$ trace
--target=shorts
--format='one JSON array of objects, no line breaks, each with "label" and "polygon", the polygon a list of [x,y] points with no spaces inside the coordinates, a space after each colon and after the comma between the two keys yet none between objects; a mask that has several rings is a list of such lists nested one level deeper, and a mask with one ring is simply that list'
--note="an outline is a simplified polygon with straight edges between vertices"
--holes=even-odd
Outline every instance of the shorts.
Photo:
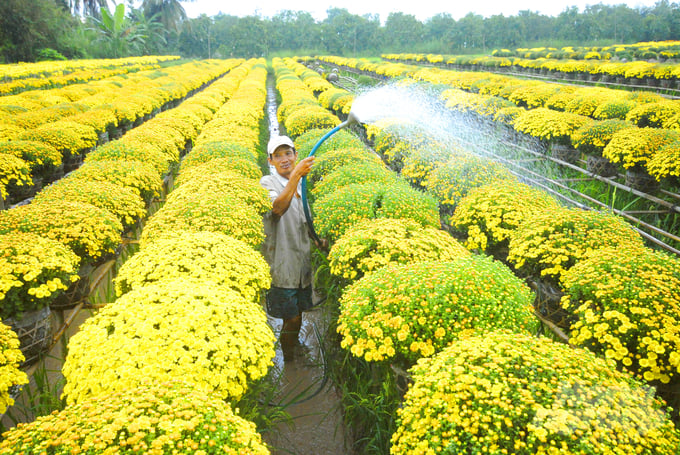
[{"label": "shorts", "polygon": [[307,286],[309,287],[293,289],[274,287],[268,290],[266,296],[267,312],[271,317],[285,319],[283,320],[291,319],[312,308],[312,286]]}]

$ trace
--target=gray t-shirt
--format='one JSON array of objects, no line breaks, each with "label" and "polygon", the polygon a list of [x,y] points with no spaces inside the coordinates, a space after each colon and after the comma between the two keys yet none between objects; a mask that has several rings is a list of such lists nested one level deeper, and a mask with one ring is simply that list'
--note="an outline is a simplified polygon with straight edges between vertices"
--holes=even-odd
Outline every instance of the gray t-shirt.
[{"label": "gray t-shirt", "polygon": [[[310,286],[312,281],[311,266],[311,245],[299,187],[297,193],[292,199],[288,210],[277,221],[271,210],[263,216],[264,228],[266,237],[263,246],[263,254],[269,265],[272,279],[272,286],[292,289]],[[262,177],[260,181],[261,186],[268,190],[272,203],[284,189],[288,181],[272,169],[272,174]]]}]

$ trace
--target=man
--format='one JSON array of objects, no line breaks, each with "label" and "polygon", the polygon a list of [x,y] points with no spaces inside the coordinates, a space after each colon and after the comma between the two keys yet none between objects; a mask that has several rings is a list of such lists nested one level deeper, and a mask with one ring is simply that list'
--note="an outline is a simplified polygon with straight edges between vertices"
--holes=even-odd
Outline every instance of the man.
[{"label": "man", "polygon": [[299,344],[298,337],[302,321],[302,312],[312,308],[312,299],[311,244],[301,197],[300,180],[309,173],[314,161],[314,157],[308,157],[297,163],[298,154],[291,139],[286,136],[273,136],[268,143],[268,162],[273,168],[271,174],[261,178],[260,183],[269,193],[272,203],[272,209],[264,215],[265,238],[263,253],[270,266],[272,286],[267,295],[267,311],[270,316],[283,319],[280,340],[284,361],[292,360],[296,348]]}]

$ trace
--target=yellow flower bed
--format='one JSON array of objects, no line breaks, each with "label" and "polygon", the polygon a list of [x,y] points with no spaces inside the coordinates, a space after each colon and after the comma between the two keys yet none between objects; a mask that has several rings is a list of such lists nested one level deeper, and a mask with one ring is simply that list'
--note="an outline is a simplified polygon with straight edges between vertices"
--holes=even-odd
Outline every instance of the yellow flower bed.
[{"label": "yellow flower bed", "polygon": [[341,298],[337,330],[342,336],[341,347],[370,362],[387,360],[412,366],[419,358],[433,356],[468,330],[489,330],[500,328],[523,332],[535,330],[537,322],[533,314],[532,302],[533,295],[527,286],[505,265],[486,257],[470,255],[447,262],[421,262],[412,264],[383,267],[365,276],[345,289]]},{"label": "yellow flower bed", "polygon": [[120,453],[140,455],[189,454],[266,455],[270,453],[253,424],[236,415],[229,404],[210,394],[201,391],[187,384],[178,382],[148,383],[139,386],[68,406],[62,411],[39,417],[32,423],[19,425],[5,434],[5,438],[0,444],[0,454],[5,455],[23,453],[52,453],[56,455],[64,455],[76,453],[101,454]]},{"label": "yellow flower bed", "polygon": [[79,403],[90,398],[123,391],[148,383],[182,380],[223,400],[238,400],[246,391],[250,383],[266,375],[275,354],[274,347],[275,338],[261,307],[229,289],[210,281],[181,278],[147,285],[129,291],[85,321],[68,343],[68,353],[62,369],[66,381],[63,394],[68,404]]},{"label": "yellow flower bed", "polygon": [[142,246],[153,240],[162,236],[164,232],[172,230],[192,232],[205,231],[217,232],[232,236],[254,247],[258,247],[264,239],[264,229],[261,216],[255,208],[244,203],[242,199],[234,196],[216,191],[207,191],[202,193],[187,194],[185,198],[166,204],[152,216],[147,221],[140,237],[140,242]]},{"label": "yellow flower bed", "polygon": [[14,400],[9,394],[9,389],[14,386],[20,386],[28,383],[28,378],[25,372],[21,371],[19,368],[21,364],[25,359],[19,347],[20,343],[14,331],[0,320],[0,413],[4,414],[8,406],[14,405]]},{"label": "yellow flower bed", "polygon": [[447,261],[468,255],[468,251],[449,234],[444,231],[430,227],[424,227],[413,220],[384,218],[373,220],[368,220],[358,223],[349,229],[331,248],[328,255],[330,271],[335,276],[354,281],[368,273],[388,265],[403,264],[436,260]]},{"label": "yellow flower bed", "polygon": [[510,237],[508,260],[522,273],[537,277],[542,276],[558,280],[563,273],[579,262],[598,252],[601,248],[612,247],[631,250],[640,249],[643,245],[642,238],[629,224],[619,217],[606,212],[590,211],[574,208],[561,208],[547,212],[539,212],[525,219]]},{"label": "yellow flower bed", "polygon": [[614,163],[621,163],[623,167],[627,169],[639,165],[644,165],[656,154],[659,149],[680,139],[680,131],[651,128],[645,128],[631,127],[617,131],[602,152],[603,156]]},{"label": "yellow flower bed", "polygon": [[113,183],[132,190],[146,201],[150,201],[152,198],[160,195],[162,190],[163,184],[159,174],[151,163],[140,161],[114,160],[89,160],[76,170],[71,173],[67,178],[80,179],[90,181],[103,181]]},{"label": "yellow flower bed", "polygon": [[601,250],[595,255],[577,264],[562,276],[562,285],[566,293],[561,305],[578,318],[570,331],[570,342],[616,361],[619,368],[633,371],[646,381],[655,384],[680,384],[680,262],[676,257],[649,249],[634,249],[621,248]]},{"label": "yellow flower bed", "polygon": [[70,248],[58,241],[29,232],[9,232],[0,235],[0,318],[5,319],[10,318],[21,319],[24,312],[38,310],[46,307],[64,290],[79,278],[77,274],[80,259]]},{"label": "yellow flower bed", "polygon": [[560,207],[558,201],[544,191],[513,180],[499,180],[470,190],[468,194],[460,200],[451,218],[451,224],[466,235],[465,246],[470,249],[479,249],[483,251],[492,250],[500,245],[506,245],[510,237],[527,218],[536,213],[550,213]]},{"label": "yellow flower bed", "polygon": [[397,428],[392,437],[391,454],[470,453],[509,453],[518,455],[549,454],[622,454],[667,455],[676,454],[680,443],[678,433],[660,401],[652,397],[647,388],[630,376],[616,371],[611,364],[586,351],[548,340],[523,334],[492,332],[458,340],[433,358],[421,360],[410,372],[414,381],[406,394],[403,407],[398,410]]},{"label": "yellow flower bed", "polygon": [[125,228],[130,228],[140,220],[145,218],[147,214],[145,203],[142,199],[134,190],[106,181],[91,181],[83,179],[63,178],[40,190],[33,199],[33,203],[68,201],[86,203],[107,210],[118,218]]},{"label": "yellow flower bed", "polygon": [[116,247],[120,245],[123,228],[121,222],[109,211],[87,203],[66,201],[45,201],[40,203],[33,203],[0,212],[0,233],[19,232],[30,232],[59,241],[68,246],[81,258],[96,259],[107,253],[113,253]]},{"label": "yellow flower bed", "polygon": [[248,300],[257,302],[262,292],[270,287],[269,266],[260,253],[244,242],[223,234],[212,232],[189,232],[167,231],[161,237],[144,245],[142,249],[122,265],[114,281],[116,292],[119,296],[139,287],[162,280],[185,278],[208,279],[221,286],[229,288],[239,293]]}]

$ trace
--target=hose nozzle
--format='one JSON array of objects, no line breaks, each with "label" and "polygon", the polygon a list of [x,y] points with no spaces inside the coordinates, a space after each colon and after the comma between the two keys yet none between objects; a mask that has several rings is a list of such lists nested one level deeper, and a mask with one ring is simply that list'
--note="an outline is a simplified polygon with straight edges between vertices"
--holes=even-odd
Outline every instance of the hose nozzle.
[{"label": "hose nozzle", "polygon": [[351,125],[361,123],[356,115],[356,114],[351,111],[348,115],[348,118],[338,126],[338,129],[341,129]]}]

